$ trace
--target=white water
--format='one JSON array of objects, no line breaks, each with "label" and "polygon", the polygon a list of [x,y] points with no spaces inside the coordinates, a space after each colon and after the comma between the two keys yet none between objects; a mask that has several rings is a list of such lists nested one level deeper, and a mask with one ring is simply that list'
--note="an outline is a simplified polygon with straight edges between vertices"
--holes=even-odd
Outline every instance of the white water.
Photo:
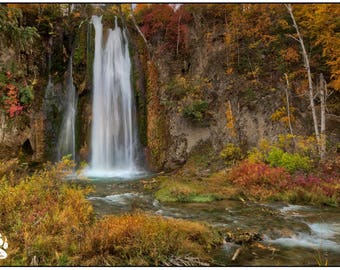
[{"label": "white water", "polygon": [[130,200],[128,199],[132,199],[139,196],[139,194],[137,193],[122,193],[124,194],[119,194],[111,195],[103,197],[90,197],[87,199],[92,200],[102,200],[110,203],[125,204]]},{"label": "white water", "polygon": [[66,110],[63,119],[59,135],[58,146],[58,160],[60,160],[63,156],[67,155],[71,155],[72,159],[75,159],[75,122],[76,118],[77,98],[74,83],[73,85],[72,66],[72,56],[69,63],[68,76],[66,86],[67,99],[66,102]]},{"label": "white water", "polygon": [[114,30],[109,29],[105,44],[103,41],[103,26],[101,22],[101,17],[93,16],[92,20],[95,30],[95,50],[93,70],[93,94],[91,152],[91,157],[90,166],[85,173],[86,176],[93,177],[107,177],[130,178],[142,173],[138,168],[137,163],[137,152],[138,144],[134,102],[130,79],[131,73],[131,67],[128,46],[128,42],[124,31],[121,30],[116,21]]}]

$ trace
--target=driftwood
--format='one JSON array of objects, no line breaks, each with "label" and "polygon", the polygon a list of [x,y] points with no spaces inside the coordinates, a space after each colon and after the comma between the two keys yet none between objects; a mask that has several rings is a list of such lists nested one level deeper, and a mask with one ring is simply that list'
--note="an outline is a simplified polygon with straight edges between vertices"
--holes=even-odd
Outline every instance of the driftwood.
[{"label": "driftwood", "polygon": [[239,247],[235,252],[231,260],[234,261],[236,260],[242,249],[242,247]]},{"label": "driftwood", "polygon": [[268,250],[272,251],[272,253],[278,252],[280,250],[273,247],[267,246],[266,246],[262,244],[258,243],[255,243],[251,245],[253,246],[261,249]]}]

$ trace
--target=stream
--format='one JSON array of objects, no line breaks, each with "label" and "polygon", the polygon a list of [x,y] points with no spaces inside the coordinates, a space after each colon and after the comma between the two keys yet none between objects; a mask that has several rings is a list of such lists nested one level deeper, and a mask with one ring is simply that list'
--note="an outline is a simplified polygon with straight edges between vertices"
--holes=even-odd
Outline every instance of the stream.
[{"label": "stream", "polygon": [[324,265],[326,260],[330,266],[340,265],[340,213],[339,208],[292,205],[284,203],[271,203],[265,204],[226,200],[209,203],[161,203],[154,199],[153,194],[142,187],[149,181],[133,180],[109,180],[99,179],[89,181],[89,185],[93,185],[94,191],[87,197],[93,206],[96,213],[100,216],[110,214],[116,215],[131,212],[139,209],[163,216],[202,222],[228,230],[241,230],[259,233],[262,237],[261,246],[244,247],[235,261],[230,260],[234,253],[240,246],[233,243],[225,242],[222,247],[214,251],[214,258],[217,266],[235,265],[250,266],[301,266]]}]

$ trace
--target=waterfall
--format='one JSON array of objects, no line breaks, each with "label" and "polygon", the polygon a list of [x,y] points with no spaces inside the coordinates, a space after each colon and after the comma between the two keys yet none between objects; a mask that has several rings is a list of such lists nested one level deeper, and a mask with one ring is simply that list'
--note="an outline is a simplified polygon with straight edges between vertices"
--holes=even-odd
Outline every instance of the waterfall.
[{"label": "waterfall", "polygon": [[70,58],[68,70],[67,74],[66,91],[66,108],[61,127],[59,136],[58,147],[58,160],[60,160],[63,156],[72,154],[72,159],[75,159],[75,125],[77,102],[77,98],[74,83],[73,85],[72,66],[72,55]]},{"label": "waterfall", "polygon": [[101,21],[101,17],[93,16],[92,20],[95,30],[95,50],[93,68],[93,92],[91,154],[90,168],[86,174],[93,177],[109,177],[128,178],[133,177],[140,173],[137,165],[138,149],[137,122],[136,124],[134,98],[130,80],[131,72],[131,66],[128,45],[128,41],[125,32],[121,30],[117,23],[117,17],[115,20],[115,29],[109,29],[105,44],[103,44],[103,26]]}]

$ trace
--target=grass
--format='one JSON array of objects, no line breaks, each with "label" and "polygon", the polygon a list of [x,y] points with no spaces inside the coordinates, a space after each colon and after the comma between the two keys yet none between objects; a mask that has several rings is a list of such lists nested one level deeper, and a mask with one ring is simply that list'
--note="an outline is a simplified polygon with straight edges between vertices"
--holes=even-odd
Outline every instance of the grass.
[{"label": "grass", "polygon": [[170,177],[166,177],[162,176],[161,181],[160,188],[155,194],[156,199],[162,202],[210,202],[221,199],[217,194],[210,193],[205,190],[203,185],[197,181],[184,182],[180,180],[174,180]]}]

